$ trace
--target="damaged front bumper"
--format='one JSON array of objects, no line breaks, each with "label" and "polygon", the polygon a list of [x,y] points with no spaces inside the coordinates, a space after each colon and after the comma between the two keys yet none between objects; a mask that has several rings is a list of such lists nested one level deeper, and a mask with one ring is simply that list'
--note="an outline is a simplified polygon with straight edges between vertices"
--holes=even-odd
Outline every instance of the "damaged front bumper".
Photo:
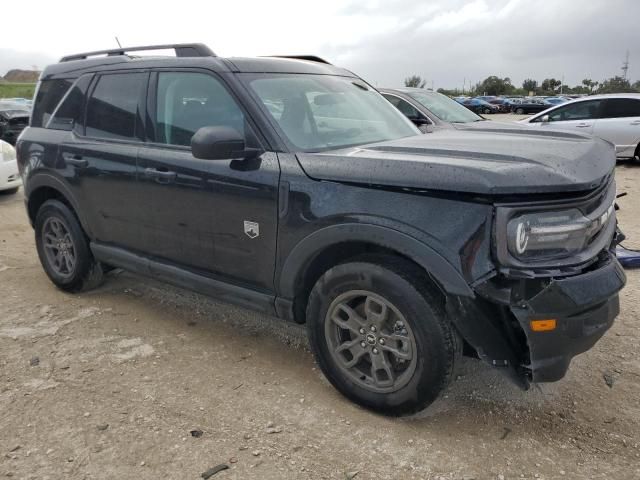
[{"label": "damaged front bumper", "polygon": [[[559,380],[564,376],[573,357],[591,348],[611,326],[619,311],[618,293],[626,283],[625,273],[611,251],[604,251],[596,264],[592,265],[588,271],[572,276],[530,279],[512,279],[505,277],[495,277],[475,286],[476,299],[457,298],[447,304],[449,315],[463,337],[474,349],[479,358],[496,367],[503,369],[523,388],[528,388],[529,382],[547,382]],[[556,327],[543,331],[534,331],[531,322],[536,320],[551,320]]]},{"label": "damaged front bumper", "polygon": [[[547,286],[533,296],[510,308],[526,337],[530,363],[523,365],[530,373],[532,382],[548,382],[560,380],[565,374],[573,357],[591,348],[611,326],[619,311],[619,302],[618,293],[626,284],[626,277],[622,268],[614,256],[610,256],[594,270],[576,276],[550,280]],[[556,323],[556,328],[548,331],[534,331],[531,321],[553,319]]]}]

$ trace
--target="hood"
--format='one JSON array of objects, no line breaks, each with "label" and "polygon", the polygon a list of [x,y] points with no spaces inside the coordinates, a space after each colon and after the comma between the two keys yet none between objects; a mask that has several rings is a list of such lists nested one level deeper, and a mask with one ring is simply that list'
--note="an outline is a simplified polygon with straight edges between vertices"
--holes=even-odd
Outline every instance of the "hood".
[{"label": "hood", "polygon": [[599,139],[580,134],[556,131],[541,131],[528,128],[477,128],[466,129],[444,129],[428,134],[320,153],[299,153],[298,158],[301,166],[310,178],[321,180],[489,195],[572,192],[591,190],[607,179],[615,167],[615,154],[612,145]]}]

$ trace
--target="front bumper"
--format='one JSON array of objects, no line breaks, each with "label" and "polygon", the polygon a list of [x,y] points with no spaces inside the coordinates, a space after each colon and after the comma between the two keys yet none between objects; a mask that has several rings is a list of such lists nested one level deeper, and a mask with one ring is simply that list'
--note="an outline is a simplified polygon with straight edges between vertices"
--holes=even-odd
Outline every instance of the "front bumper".
[{"label": "front bumper", "polygon": [[20,186],[22,183],[22,181],[18,170],[17,161],[13,160],[14,161],[6,162],[0,161],[0,191],[11,189]]},{"label": "front bumper", "polygon": [[[619,302],[618,293],[626,284],[626,277],[623,270],[613,254],[609,254],[607,258],[599,264],[598,268],[576,276],[550,280],[546,286],[529,298],[509,307],[524,332],[529,352],[529,364],[523,367],[530,372],[530,379],[534,382],[547,382],[559,380],[564,376],[573,357],[591,348],[611,326],[619,311]],[[536,332],[531,329],[531,321],[539,319],[555,319],[557,326],[553,331]]]}]

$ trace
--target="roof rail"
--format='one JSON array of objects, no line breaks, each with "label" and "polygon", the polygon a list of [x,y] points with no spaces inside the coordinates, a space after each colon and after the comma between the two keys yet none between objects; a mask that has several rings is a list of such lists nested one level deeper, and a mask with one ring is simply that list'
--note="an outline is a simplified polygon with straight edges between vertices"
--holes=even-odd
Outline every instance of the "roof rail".
[{"label": "roof rail", "polygon": [[191,44],[179,44],[157,45],[143,46],[127,48],[121,48],[97,51],[76,54],[62,57],[60,62],[65,62],[77,60],[83,60],[89,57],[103,55],[112,56],[125,55],[129,52],[156,50],[164,50],[173,49],[177,57],[199,57],[216,56],[214,52],[205,45],[201,43],[193,43]]},{"label": "roof rail", "polygon": [[327,64],[328,65],[332,65],[330,62],[320,57],[313,55],[273,55],[270,57],[281,58],[285,58],[303,60],[311,61],[319,63]]}]

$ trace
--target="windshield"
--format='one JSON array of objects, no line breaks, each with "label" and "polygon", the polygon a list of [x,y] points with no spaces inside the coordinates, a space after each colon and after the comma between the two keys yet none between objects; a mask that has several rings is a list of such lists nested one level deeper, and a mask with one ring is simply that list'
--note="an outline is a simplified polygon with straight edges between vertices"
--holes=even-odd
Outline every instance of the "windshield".
[{"label": "windshield", "polygon": [[296,74],[276,74],[249,77],[248,84],[292,145],[303,151],[320,151],[396,139],[420,134],[419,130],[382,96],[359,80],[354,78],[320,75]]},{"label": "windshield", "polygon": [[483,120],[482,118],[465,107],[456,101],[440,93],[433,93],[413,92],[405,92],[428,109],[440,119],[446,122],[457,123],[466,123],[475,122]]}]

